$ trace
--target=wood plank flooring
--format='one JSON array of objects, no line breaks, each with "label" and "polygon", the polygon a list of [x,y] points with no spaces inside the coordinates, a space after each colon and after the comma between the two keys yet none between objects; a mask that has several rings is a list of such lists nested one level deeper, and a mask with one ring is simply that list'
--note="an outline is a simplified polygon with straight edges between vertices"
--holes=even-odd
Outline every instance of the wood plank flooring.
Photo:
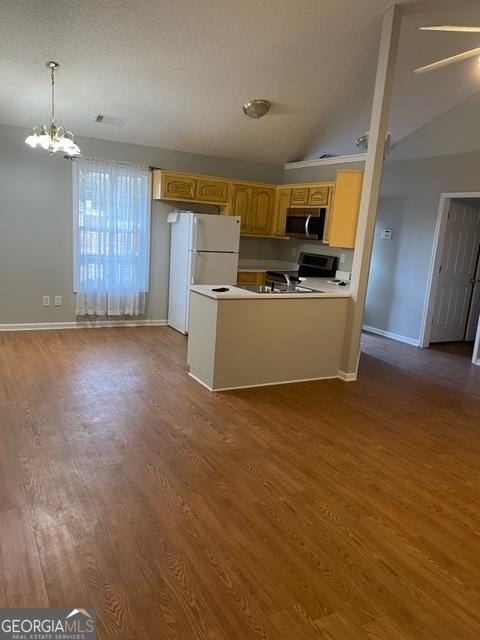
[{"label": "wood plank flooring", "polygon": [[213,394],[185,376],[186,339],[167,327],[0,333],[0,607],[29,606],[97,607],[99,639],[210,640],[478,640],[480,633],[480,369],[456,354],[421,350],[373,336],[365,336],[359,382],[350,384],[335,380]]}]

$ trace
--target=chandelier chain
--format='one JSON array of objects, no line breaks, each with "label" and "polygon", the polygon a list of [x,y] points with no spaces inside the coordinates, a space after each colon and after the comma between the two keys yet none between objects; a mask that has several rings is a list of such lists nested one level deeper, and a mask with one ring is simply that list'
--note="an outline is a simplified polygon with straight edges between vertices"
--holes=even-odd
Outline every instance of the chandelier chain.
[{"label": "chandelier chain", "polygon": [[55,121],[55,76],[54,78],[55,69],[53,66],[51,69],[51,100],[52,104],[51,109],[51,121],[54,125]]}]

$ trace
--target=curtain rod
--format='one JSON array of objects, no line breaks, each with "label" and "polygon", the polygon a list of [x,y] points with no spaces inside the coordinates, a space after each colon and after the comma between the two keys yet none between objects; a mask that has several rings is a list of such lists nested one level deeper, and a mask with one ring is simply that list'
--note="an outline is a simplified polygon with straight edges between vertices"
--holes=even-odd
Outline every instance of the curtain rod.
[{"label": "curtain rod", "polygon": [[[155,166],[151,166],[149,165],[148,167],[150,171],[159,170],[163,168]],[[73,161],[78,158],[71,156],[65,155],[64,158],[66,160]],[[128,162],[115,160],[112,162],[117,162],[123,164],[133,164]],[[136,164],[137,163],[132,163],[134,164]]]}]

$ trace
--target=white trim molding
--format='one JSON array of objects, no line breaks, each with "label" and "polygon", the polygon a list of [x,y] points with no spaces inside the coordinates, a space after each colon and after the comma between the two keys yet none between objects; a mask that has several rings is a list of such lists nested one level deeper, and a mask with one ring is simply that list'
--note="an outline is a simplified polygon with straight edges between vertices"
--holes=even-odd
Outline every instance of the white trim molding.
[{"label": "white trim molding", "polygon": [[283,169],[288,170],[310,167],[325,166],[341,164],[364,162],[366,161],[367,153],[358,153],[360,154],[355,154],[316,159],[294,162],[286,163]]},{"label": "white trim molding", "polygon": [[0,324],[0,332],[5,331],[22,331],[45,330],[100,328],[125,327],[158,326],[167,326],[167,320],[152,320],[144,319],[142,320],[116,320],[118,321],[91,320],[75,322],[57,322],[35,323],[24,323]]},{"label": "white trim molding", "polygon": [[387,331],[374,327],[367,325],[363,325],[363,330],[371,333],[376,334],[381,336],[417,347],[421,346],[420,345],[420,340],[392,332]]},{"label": "white trim molding", "polygon": [[245,385],[217,388],[214,389],[190,371],[187,375],[210,391],[215,393],[218,392],[254,388],[290,384],[328,380],[339,378],[346,381],[352,381],[357,379],[356,374],[349,374],[339,371],[337,376],[329,376],[301,379],[287,380]]},{"label": "white trim molding", "polygon": [[475,365],[480,366],[480,316],[479,316],[477,329],[473,352],[472,357],[472,363]]},{"label": "white trim molding", "polygon": [[357,379],[357,372],[349,373],[339,370],[338,373],[338,378],[342,380],[342,381],[349,382],[356,381]]},{"label": "white trim molding", "polygon": [[480,198],[480,192],[442,192],[440,197],[435,230],[429,268],[421,327],[419,345],[423,348],[429,347],[430,343],[430,338],[435,301],[438,286],[439,272],[448,219],[448,215],[451,199],[456,198]]}]

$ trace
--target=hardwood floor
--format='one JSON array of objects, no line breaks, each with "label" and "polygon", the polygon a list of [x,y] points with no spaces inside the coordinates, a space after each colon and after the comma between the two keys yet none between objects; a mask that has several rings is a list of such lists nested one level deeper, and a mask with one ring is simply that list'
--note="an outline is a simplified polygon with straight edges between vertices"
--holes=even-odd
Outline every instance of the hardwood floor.
[{"label": "hardwood floor", "polygon": [[98,638],[173,640],[316,640],[478,640],[480,624],[480,368],[444,352],[420,349],[365,335],[359,382],[350,384],[335,380],[213,394],[185,376],[186,339],[167,327],[0,333],[0,607],[30,606],[97,607]]}]

